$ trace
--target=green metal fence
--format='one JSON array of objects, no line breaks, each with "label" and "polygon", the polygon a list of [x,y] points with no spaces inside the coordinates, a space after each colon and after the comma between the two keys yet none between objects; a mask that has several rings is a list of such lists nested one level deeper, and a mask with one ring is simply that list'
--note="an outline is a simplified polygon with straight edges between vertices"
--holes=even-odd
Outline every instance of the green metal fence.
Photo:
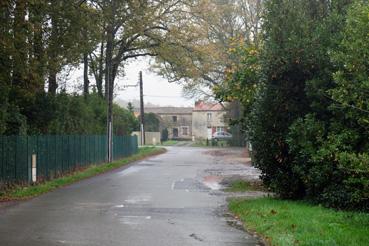
[{"label": "green metal fence", "polygon": [[[40,136],[0,136],[0,184],[29,182],[31,179],[32,155],[36,155],[37,171],[37,180],[49,179],[92,164],[97,164],[105,162],[107,158],[107,139],[105,135],[44,135]],[[137,136],[113,136],[113,159],[117,159],[137,153],[138,149]]]}]

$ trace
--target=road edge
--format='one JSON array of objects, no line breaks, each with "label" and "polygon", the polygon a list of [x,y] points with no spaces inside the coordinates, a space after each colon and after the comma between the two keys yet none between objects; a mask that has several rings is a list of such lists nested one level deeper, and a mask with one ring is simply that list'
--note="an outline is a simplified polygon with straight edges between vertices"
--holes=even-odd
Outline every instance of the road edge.
[{"label": "road edge", "polygon": [[82,170],[77,171],[52,180],[36,184],[37,185],[17,186],[6,191],[2,194],[0,194],[0,208],[9,206],[9,204],[13,204],[17,202],[28,200],[49,192],[95,177],[99,175],[106,174],[120,168],[127,168],[133,165],[137,162],[155,156],[165,153],[167,150],[166,148],[158,147],[144,147],[139,149],[148,152],[139,152],[129,157],[123,158],[119,160],[115,161],[111,163],[105,163],[98,165],[92,165]]}]

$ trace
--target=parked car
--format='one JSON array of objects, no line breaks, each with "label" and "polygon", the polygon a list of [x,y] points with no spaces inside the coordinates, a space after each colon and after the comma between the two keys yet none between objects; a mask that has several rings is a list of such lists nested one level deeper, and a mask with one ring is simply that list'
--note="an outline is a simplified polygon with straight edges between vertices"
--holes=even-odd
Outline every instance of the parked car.
[{"label": "parked car", "polygon": [[225,132],[215,132],[212,137],[215,140],[228,140],[232,138],[232,134]]}]

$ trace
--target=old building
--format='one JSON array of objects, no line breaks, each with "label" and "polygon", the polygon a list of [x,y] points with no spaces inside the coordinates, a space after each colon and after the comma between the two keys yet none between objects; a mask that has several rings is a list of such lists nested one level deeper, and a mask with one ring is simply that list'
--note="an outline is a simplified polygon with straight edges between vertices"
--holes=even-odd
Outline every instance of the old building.
[{"label": "old building", "polygon": [[227,131],[228,126],[225,119],[226,113],[227,112],[221,104],[217,103],[209,103],[201,101],[195,102],[195,106],[192,112],[192,132],[193,136],[197,139],[206,139],[206,138],[210,139],[215,132],[220,131]]},{"label": "old building", "polygon": [[160,132],[165,129],[168,129],[168,139],[210,139],[215,132],[224,131],[228,131],[228,125],[225,119],[228,111],[219,103],[212,103],[199,101],[195,103],[195,108],[189,107],[145,107],[145,113],[154,113],[160,121]]},{"label": "old building", "polygon": [[192,112],[193,108],[189,107],[150,107],[145,109],[145,113],[155,113],[160,121],[160,132],[164,129],[168,129],[168,139],[192,139]]}]

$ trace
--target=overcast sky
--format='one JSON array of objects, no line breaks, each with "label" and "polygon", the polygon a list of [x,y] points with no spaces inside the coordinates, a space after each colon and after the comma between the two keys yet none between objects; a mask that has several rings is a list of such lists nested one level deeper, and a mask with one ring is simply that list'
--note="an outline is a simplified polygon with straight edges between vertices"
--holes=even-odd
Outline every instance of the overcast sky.
[{"label": "overcast sky", "polygon": [[[120,89],[125,85],[133,85],[137,84],[139,71],[143,71],[144,103],[150,103],[162,106],[188,106],[193,107],[195,99],[187,99],[182,96],[182,87],[175,83],[170,83],[164,78],[155,74],[149,70],[150,63],[150,58],[141,58],[133,61],[125,66],[125,77],[121,78],[116,78],[115,82]],[[67,90],[71,92],[76,91],[81,91],[81,86],[83,83],[83,74],[82,65],[77,69],[73,69],[65,79],[67,82]],[[117,97],[113,100],[122,100],[126,101],[139,100],[139,86],[123,89],[125,90],[116,90]],[[91,75],[90,80],[94,83],[94,79]]]},{"label": "overcast sky", "polygon": [[[170,105],[175,106],[194,106],[194,99],[187,99],[182,96],[182,87],[175,83],[169,83],[166,79],[162,77],[157,75],[149,70],[149,58],[141,58],[143,59],[136,60],[132,62],[125,67],[126,76],[123,78],[119,78],[115,81],[117,82],[120,88],[123,85],[132,84],[136,84],[138,80],[138,76],[140,69],[143,73],[144,100],[147,104],[148,102],[162,106],[166,106]],[[117,98],[122,100],[129,101],[135,99],[139,100],[139,87],[133,88],[132,87],[118,92]]]}]

